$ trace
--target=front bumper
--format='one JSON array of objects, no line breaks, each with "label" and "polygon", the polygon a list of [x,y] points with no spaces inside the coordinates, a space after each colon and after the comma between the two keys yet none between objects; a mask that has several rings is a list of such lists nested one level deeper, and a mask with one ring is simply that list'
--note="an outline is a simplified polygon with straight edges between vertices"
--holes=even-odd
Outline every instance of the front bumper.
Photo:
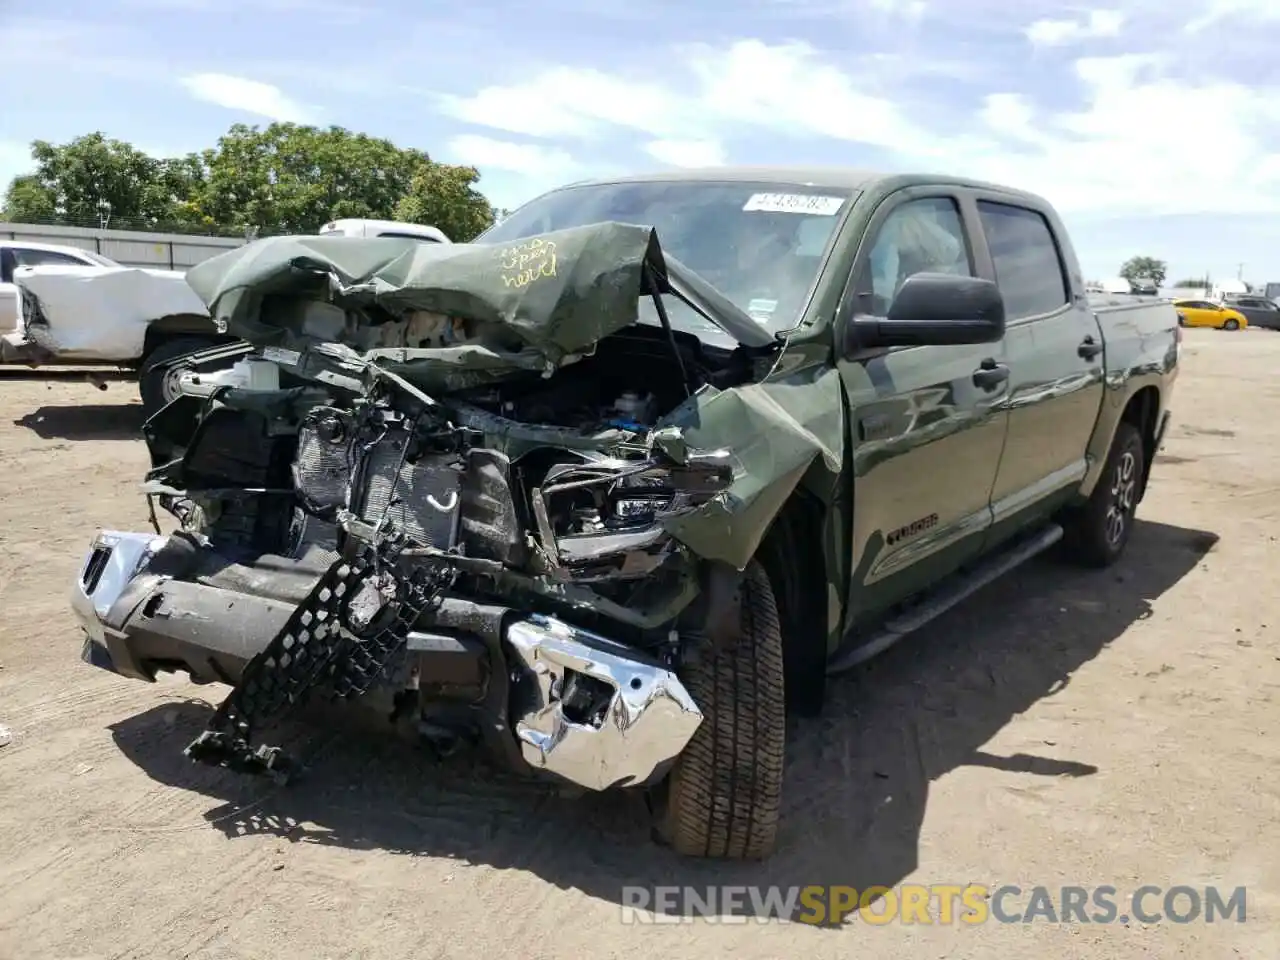
[{"label": "front bumper", "polygon": [[[484,727],[500,726],[506,753],[525,766],[592,790],[654,783],[687,745],[704,716],[679,679],[666,666],[629,647],[551,617],[503,608],[487,608],[489,615],[477,616],[478,606],[464,600],[446,601],[444,609],[410,635],[407,649],[417,684],[425,691],[447,671],[457,675],[459,657],[473,656],[502,702],[484,698]],[[284,627],[294,609],[292,604],[162,575],[152,565],[169,538],[107,530],[95,537],[72,591],[72,606],[86,634],[82,660],[130,678],[153,681],[160,671],[186,671],[194,681],[236,683],[248,662]],[[443,628],[448,635],[433,644],[431,635]]]},{"label": "front bumper", "polygon": [[81,659],[127,677],[153,683],[158,672],[185,670],[195,682],[234,682],[248,661],[282,628],[293,608],[289,604],[197,583],[175,580],[154,572],[150,564],[169,540],[164,536],[104,530],[94,539],[71,592],[71,605],[87,637]]}]

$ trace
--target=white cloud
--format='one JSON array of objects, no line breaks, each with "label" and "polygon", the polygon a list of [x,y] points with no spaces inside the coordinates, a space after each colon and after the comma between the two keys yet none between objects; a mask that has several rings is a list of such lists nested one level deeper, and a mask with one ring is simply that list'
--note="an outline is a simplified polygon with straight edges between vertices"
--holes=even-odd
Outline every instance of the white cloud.
[{"label": "white cloud", "polygon": [[1244,18],[1263,21],[1276,20],[1280,19],[1280,8],[1275,5],[1272,0],[1209,0],[1202,14],[1187,23],[1183,30],[1188,33],[1196,33],[1225,20]]},{"label": "white cloud", "polygon": [[587,137],[603,125],[617,125],[646,130],[661,122],[661,112],[670,106],[670,95],[666,90],[591,69],[556,67],[541,73],[523,84],[485,87],[469,98],[444,97],[441,104],[445,112],[470,123],[531,136],[556,137]]},{"label": "white cloud", "polygon": [[927,0],[869,0],[869,5],[874,9],[880,12],[903,17],[910,20],[920,20],[928,8]]},{"label": "white cloud", "polygon": [[[987,177],[1041,192],[1065,209],[1155,213],[1186,212],[1256,212],[1280,210],[1280,157],[1263,146],[1258,136],[1260,129],[1280,119],[1277,92],[1211,78],[1203,82],[1190,82],[1170,77],[1166,60],[1148,54],[1084,59],[1075,62],[1075,73],[1087,96],[1084,108],[1059,114],[1037,115],[1025,101],[1014,111],[1006,98],[988,97],[983,115],[988,130],[1010,146],[991,150],[990,156],[968,158]],[[1186,119],[1189,115],[1212,118],[1213,151],[1188,149]]]},{"label": "white cloud", "polygon": [[[967,175],[1039,192],[1065,210],[1114,213],[1227,212],[1280,211],[1280,155],[1263,146],[1261,132],[1280,118],[1280,90],[1253,88],[1197,70],[1186,77],[1173,71],[1185,61],[1153,55],[1084,58],[1074,62],[1075,88],[1055,91],[1059,95],[1078,93],[1081,105],[1068,111],[1047,112],[1025,94],[991,92],[969,119],[943,104],[898,102],[871,90],[800,42],[771,45],[751,39],[720,48],[703,45],[677,51],[691,71],[693,82],[646,83],[633,77],[561,67],[533,77],[527,86],[488,87],[473,97],[448,102],[454,114],[484,125],[591,143],[633,135],[650,155],[667,162],[720,160],[724,140],[765,136],[803,162],[819,140],[878,147],[894,159],[886,166]],[[1187,117],[1211,118],[1213,151],[1189,147]]]},{"label": "white cloud", "polygon": [[769,129],[783,136],[821,135],[885,146],[895,146],[922,133],[909,126],[891,102],[858,91],[850,77],[822,60],[813,48],[799,41],[773,46],[758,40],[743,40],[723,49],[695,44],[675,52],[692,69],[697,89],[693,95],[634,77],[608,74],[594,69],[554,67],[521,84],[484,87],[471,97],[446,97],[440,102],[445,112],[470,123],[521,134],[550,138],[597,139],[620,129],[648,134],[659,140],[698,141],[709,152],[718,141],[705,128],[743,125]]},{"label": "white cloud", "polygon": [[567,151],[529,144],[520,144],[472,134],[455,136],[447,143],[445,152],[452,162],[490,169],[514,172],[528,177],[553,179],[568,175],[577,169],[578,165]]},{"label": "white cloud", "polygon": [[644,148],[649,155],[662,163],[677,167],[702,167],[723,165],[726,161],[724,149],[719,142],[712,140],[681,140],[661,139],[648,142]]},{"label": "white cloud", "polygon": [[269,84],[231,75],[215,73],[200,73],[181,78],[181,83],[194,98],[220,106],[283,122],[306,123],[313,119],[312,111],[285,95],[279,88]]},{"label": "white cloud", "polygon": [[995,93],[987,96],[979,116],[988,128],[995,133],[1017,140],[1032,143],[1041,143],[1041,137],[1032,124],[1033,109],[1026,97],[1021,94],[1009,93]]},{"label": "white cloud", "polygon": [[1044,19],[1033,22],[1024,32],[1028,39],[1034,46],[1057,46],[1093,38],[1114,37],[1119,35],[1126,21],[1126,16],[1121,10],[1105,9],[1095,9],[1084,19]]}]

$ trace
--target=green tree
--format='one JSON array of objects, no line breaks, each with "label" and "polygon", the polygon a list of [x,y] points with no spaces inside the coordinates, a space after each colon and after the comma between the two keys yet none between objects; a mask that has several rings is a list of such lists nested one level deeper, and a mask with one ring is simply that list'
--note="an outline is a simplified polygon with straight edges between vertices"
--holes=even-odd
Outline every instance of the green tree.
[{"label": "green tree", "polygon": [[1119,275],[1132,284],[1147,281],[1158,287],[1162,287],[1167,275],[1167,265],[1165,261],[1146,256],[1135,256],[1126,261],[1120,269]]},{"label": "green tree", "polygon": [[33,174],[19,175],[9,184],[4,197],[3,213],[0,218],[12,222],[39,222],[54,219],[57,214],[55,195]]},{"label": "green tree", "polygon": [[163,163],[123,141],[107,138],[102,132],[93,132],[61,145],[37,139],[31,143],[31,154],[36,170],[21,179],[19,195],[13,197],[15,207],[27,218],[48,217],[50,208],[58,215],[74,222],[93,223],[105,218],[124,226],[144,226],[169,219],[171,200],[156,187]]},{"label": "green tree", "polygon": [[1211,285],[1207,276],[1196,278],[1188,278],[1177,281],[1174,285],[1176,287],[1191,287],[1189,288],[1203,287],[1207,288]]},{"label": "green tree", "polygon": [[469,241],[493,224],[497,211],[475,187],[480,175],[475,167],[428,162],[417,168],[408,192],[395,207],[394,219],[406,222],[435,225],[456,243]]},{"label": "green tree", "polygon": [[192,153],[182,157],[162,159],[158,161],[156,175],[153,182],[149,187],[148,202],[156,208],[165,211],[162,221],[178,226],[209,228],[221,226],[202,211],[199,204],[200,197],[207,184],[208,176],[201,154]]},{"label": "green tree", "polygon": [[476,168],[435,164],[426,153],[338,127],[321,128],[277,123],[262,129],[237,123],[210,149],[180,157],[153,158],[126,143],[93,132],[61,146],[38,140],[31,145],[35,172],[15,179],[4,195],[4,216],[17,221],[39,221],[60,218],[92,224],[107,216],[110,225],[133,229],[169,226],[259,234],[313,233],[328,220],[342,218],[396,219],[435,224],[456,240],[469,240],[493,222],[497,212],[474,187],[480,176]]},{"label": "green tree", "polygon": [[207,175],[197,191],[195,205],[200,214],[219,224],[241,228],[255,227],[263,233],[313,233],[328,220],[345,217],[391,219],[398,201],[409,191],[414,173],[431,162],[425,153],[398,148],[389,141],[353,133],[337,126],[326,129],[275,122],[264,129],[238,123],[202,156]]}]

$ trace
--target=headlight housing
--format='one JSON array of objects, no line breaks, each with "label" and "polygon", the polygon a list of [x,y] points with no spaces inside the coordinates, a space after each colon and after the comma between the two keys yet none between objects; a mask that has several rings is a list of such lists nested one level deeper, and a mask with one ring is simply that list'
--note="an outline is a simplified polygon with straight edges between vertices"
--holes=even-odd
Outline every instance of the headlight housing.
[{"label": "headlight housing", "polygon": [[690,452],[680,463],[657,453],[643,460],[628,460],[583,454],[580,462],[555,464],[528,494],[537,532],[537,539],[550,573],[561,579],[580,581],[644,578],[662,563],[674,545],[662,525],[666,519],[692,511],[725,492],[734,480],[733,457],[726,451]]}]

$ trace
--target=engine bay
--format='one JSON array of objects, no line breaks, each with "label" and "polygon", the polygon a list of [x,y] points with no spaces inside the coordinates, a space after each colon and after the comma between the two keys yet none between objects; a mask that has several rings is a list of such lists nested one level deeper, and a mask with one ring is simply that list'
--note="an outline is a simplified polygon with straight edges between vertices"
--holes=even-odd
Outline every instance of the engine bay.
[{"label": "engine bay", "polygon": [[614,427],[642,432],[707,383],[720,389],[743,382],[749,375],[748,361],[738,353],[710,348],[688,334],[675,333],[670,341],[658,330],[636,326],[600,341],[593,354],[563,367],[551,378],[529,373],[483,389],[459,392],[455,397],[510,420],[528,424],[550,424],[590,433]]},{"label": "engine bay", "polygon": [[653,445],[653,425],[707,384],[722,390],[750,376],[749,360],[735,352],[706,347],[692,336],[632,327],[599,342],[591,354],[567,364],[550,377],[521,371],[498,383],[450,394],[437,401],[399,382],[375,380],[376,387],[359,393],[295,382],[283,373],[275,390],[202,392],[207,408],[179,462],[152,472],[151,479],[183,491],[160,502],[233,564],[256,564],[262,555],[295,559],[317,554],[334,558],[357,529],[368,539],[393,530],[415,550],[447,563],[464,579],[469,595],[504,596],[514,588],[564,597],[566,586],[588,588],[591,610],[630,619],[638,596],[677,590],[684,575],[680,546],[664,531],[664,520],[696,508],[728,486],[734,473],[728,453],[689,451],[678,463]]}]

